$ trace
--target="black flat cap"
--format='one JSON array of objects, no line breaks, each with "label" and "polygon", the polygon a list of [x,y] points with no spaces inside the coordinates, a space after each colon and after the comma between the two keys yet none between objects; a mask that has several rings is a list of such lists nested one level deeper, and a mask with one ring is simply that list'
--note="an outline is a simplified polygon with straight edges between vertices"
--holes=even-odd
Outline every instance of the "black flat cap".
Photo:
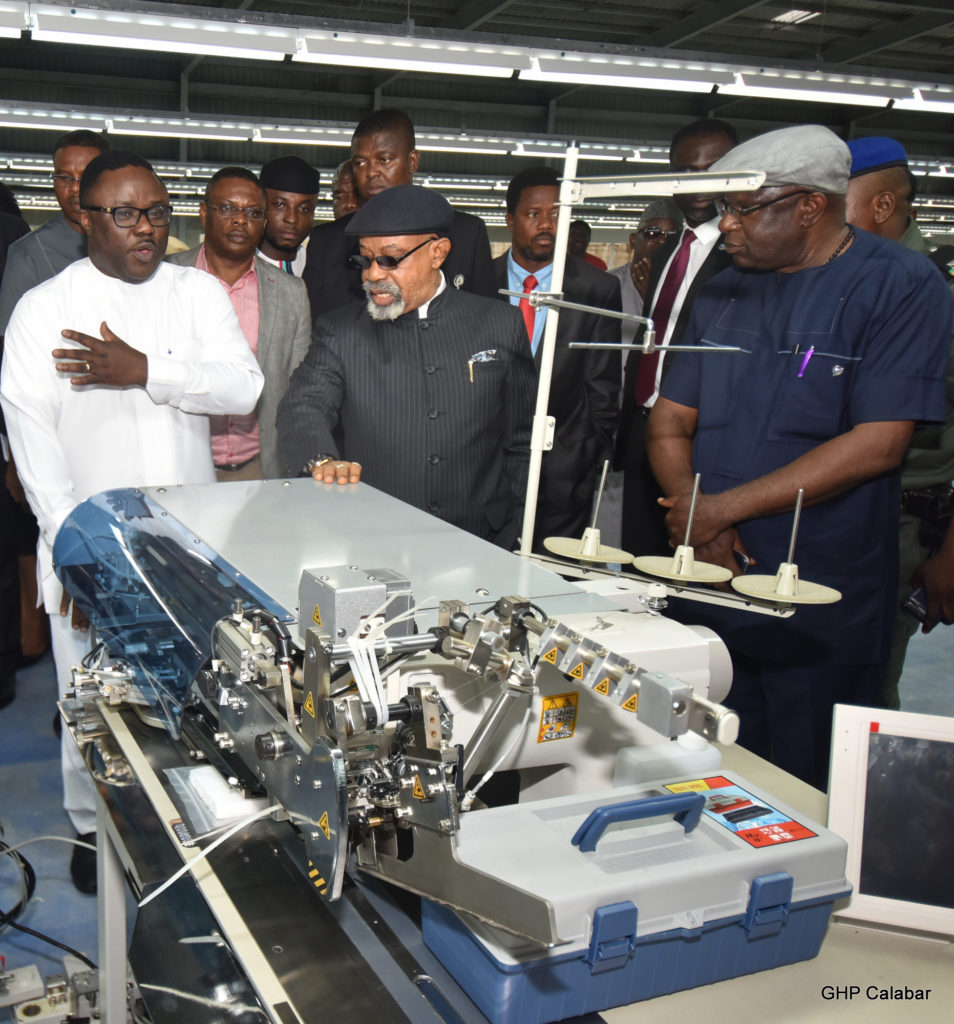
[{"label": "black flat cap", "polygon": [[373,196],[354,214],[345,229],[346,234],[352,236],[396,236],[433,233],[445,236],[453,221],[454,211],[446,199],[438,193],[426,187],[408,184],[395,186]]},{"label": "black flat cap", "polygon": [[320,178],[318,172],[304,160],[296,156],[287,156],[274,159],[262,167],[259,178],[263,187],[279,191],[308,195],[318,193],[320,186]]}]

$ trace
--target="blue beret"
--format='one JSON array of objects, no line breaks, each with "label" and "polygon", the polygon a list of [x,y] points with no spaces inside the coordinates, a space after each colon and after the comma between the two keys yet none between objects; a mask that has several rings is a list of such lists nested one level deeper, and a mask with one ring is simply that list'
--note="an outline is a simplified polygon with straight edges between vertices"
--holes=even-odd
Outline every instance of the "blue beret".
[{"label": "blue beret", "polygon": [[446,235],[452,224],[454,217],[453,209],[445,198],[434,190],[421,186],[406,184],[392,187],[373,196],[355,213],[345,228],[345,234],[352,236],[396,236],[431,233]]},{"label": "blue beret", "polygon": [[907,154],[900,142],[887,137],[867,137],[849,141],[848,145],[852,157],[850,177],[854,178],[861,175],[893,167],[907,167]]}]

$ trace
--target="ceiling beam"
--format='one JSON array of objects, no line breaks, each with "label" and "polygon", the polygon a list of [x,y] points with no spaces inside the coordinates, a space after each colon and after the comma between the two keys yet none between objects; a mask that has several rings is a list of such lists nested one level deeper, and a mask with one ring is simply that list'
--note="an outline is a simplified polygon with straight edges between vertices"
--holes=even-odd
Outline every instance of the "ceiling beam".
[{"label": "ceiling beam", "polygon": [[441,29],[460,30],[473,30],[500,13],[513,4],[514,0],[478,0],[478,2],[467,3],[463,4],[461,10],[443,21],[437,27]]},{"label": "ceiling beam", "polygon": [[649,47],[675,46],[690,38],[706,31],[752,9],[763,6],[765,0],[708,0],[697,11],[686,17],[673,17],[669,24],[658,30],[639,38],[638,45]]},{"label": "ceiling beam", "polygon": [[852,42],[822,50],[822,58],[827,63],[851,63],[889,47],[893,47],[937,29],[954,24],[954,10],[946,13],[928,13],[905,19],[885,28],[870,32]]}]

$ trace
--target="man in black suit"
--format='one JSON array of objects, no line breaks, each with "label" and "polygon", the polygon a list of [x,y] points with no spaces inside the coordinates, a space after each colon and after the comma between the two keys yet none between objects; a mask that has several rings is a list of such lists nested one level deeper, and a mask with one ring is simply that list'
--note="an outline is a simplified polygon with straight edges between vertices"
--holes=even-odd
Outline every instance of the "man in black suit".
[{"label": "man in black suit", "polygon": [[352,484],[362,479],[389,494],[501,546],[512,549],[519,534],[525,496],[535,384],[535,374],[520,315],[504,304],[453,289],[441,271],[451,245],[446,235],[453,222],[453,210],[441,195],[417,185],[398,185],[373,197],[350,219],[347,236],[360,246],[354,261],[362,277],[365,297],[317,318],[309,352],[294,374],[278,412],[279,443],[287,470],[329,483]]},{"label": "man in black suit", "polygon": [[[620,342],[619,320],[588,313],[564,309],[560,312],[548,412],[556,421],[553,449],[543,456],[535,535],[537,542],[548,536],[580,537],[590,518],[597,469],[611,453],[617,418],[620,377],[618,352],[568,348],[569,341]],[[498,287],[525,292],[550,290],[559,196],[558,175],[553,168],[536,166],[515,174],[507,191],[507,222],[512,238],[511,250],[494,260]],[[620,284],[616,278],[567,253],[563,290],[566,300],[619,311],[621,307]],[[542,307],[534,312],[528,301],[511,299],[524,312],[525,335],[539,367],[544,325],[548,312]]]},{"label": "man in black suit", "polygon": [[[11,702],[15,694],[16,669],[20,658],[20,618],[19,549],[15,539],[18,532],[15,525],[23,514],[18,508],[3,478],[0,478],[0,588],[0,675],[0,708]],[[6,260],[6,253],[10,244],[29,232],[29,227],[21,217],[0,211],[0,281]],[[7,464],[4,452],[0,452],[0,471],[6,476]],[[4,430],[0,417],[0,433]]]},{"label": "man in black suit", "polygon": [[[368,115],[356,126],[351,143],[351,161],[358,201],[361,205],[378,193],[395,186],[411,183],[420,161],[412,122],[401,110],[383,109]],[[314,320],[328,311],[363,297],[361,275],[349,262],[349,257],[357,251],[353,234],[347,232],[350,215],[314,227],[308,246],[308,257],[303,275]],[[442,271],[451,287],[490,297],[496,294],[488,235],[483,220],[473,215],[453,210],[453,222],[446,233],[452,245]]]},{"label": "man in black suit", "polygon": [[[708,280],[732,264],[732,259],[722,250],[719,222],[711,194],[682,194],[673,197],[685,218],[686,228],[657,251],[653,258],[644,315],[654,319],[657,345],[678,344],[686,328],[694,299]],[[639,555],[669,553],[668,536],[664,524],[664,512],[656,501],[663,495],[651,470],[646,453],[646,425],[668,363],[663,352],[653,359],[633,350],[627,360],[615,465],[624,472],[623,497],[622,548]],[[736,132],[728,123],[712,119],[694,122],[680,129],[673,137],[670,149],[670,172],[702,172],[737,144]],[[635,340],[642,341],[641,330]]]}]

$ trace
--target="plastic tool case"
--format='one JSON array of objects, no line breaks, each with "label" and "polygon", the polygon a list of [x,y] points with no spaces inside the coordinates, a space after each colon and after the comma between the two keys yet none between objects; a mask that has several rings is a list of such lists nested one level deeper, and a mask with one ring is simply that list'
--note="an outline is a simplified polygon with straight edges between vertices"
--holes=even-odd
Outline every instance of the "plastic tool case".
[{"label": "plastic tool case", "polygon": [[[563,797],[464,814],[457,850],[462,861],[549,900],[561,943],[547,948],[424,900],[422,912],[423,939],[493,1024],[542,1024],[815,957],[820,947],[834,902],[851,891],[844,875],[847,844],[837,836],[791,811],[739,777],[718,775],[675,782],[642,784],[576,797]],[[745,801],[759,812],[751,821],[734,814],[727,821],[723,810]]]}]

